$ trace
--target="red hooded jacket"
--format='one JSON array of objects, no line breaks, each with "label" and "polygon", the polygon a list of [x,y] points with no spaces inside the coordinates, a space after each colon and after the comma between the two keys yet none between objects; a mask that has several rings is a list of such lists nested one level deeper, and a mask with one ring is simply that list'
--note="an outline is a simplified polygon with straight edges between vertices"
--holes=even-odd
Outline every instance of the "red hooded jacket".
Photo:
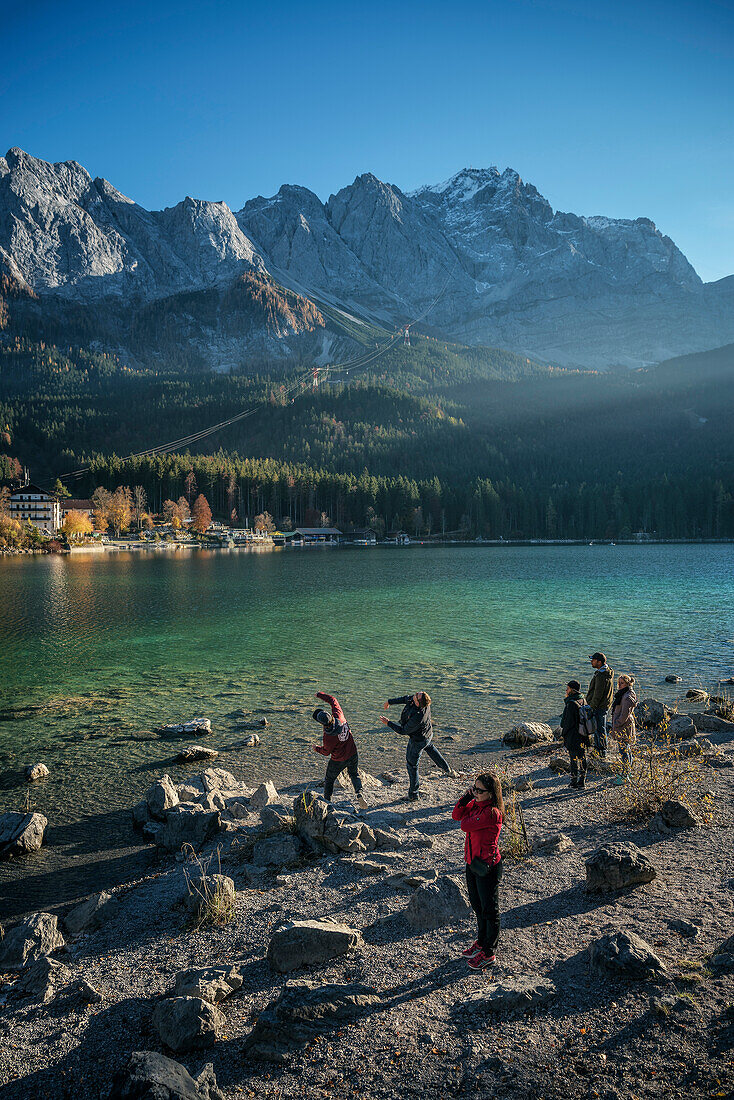
[{"label": "red hooded jacket", "polygon": [[466,833],[465,842],[465,860],[468,865],[476,857],[491,865],[497,864],[501,858],[498,842],[503,820],[500,811],[488,801],[481,803],[472,798],[465,796],[457,802],[452,813],[453,819],[461,822],[461,829]]},{"label": "red hooded jacket", "polygon": [[341,762],[348,760],[357,753],[357,747],[341,707],[335,697],[325,693],[319,692],[317,697],[327,703],[331,708],[334,724],[330,731],[324,726],[323,745],[314,750],[323,755],[330,756],[332,760]]}]

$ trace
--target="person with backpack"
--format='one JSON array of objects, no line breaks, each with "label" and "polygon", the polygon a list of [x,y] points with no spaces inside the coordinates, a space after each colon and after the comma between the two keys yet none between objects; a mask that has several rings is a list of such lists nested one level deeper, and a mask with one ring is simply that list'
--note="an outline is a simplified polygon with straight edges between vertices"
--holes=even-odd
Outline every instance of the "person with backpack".
[{"label": "person with backpack", "polygon": [[330,757],[326,771],[324,783],[324,799],[330,803],[336,778],[346,769],[357,796],[357,806],[361,811],[369,808],[362,794],[362,782],[359,775],[359,761],[357,747],[341,707],[335,697],[319,691],[315,696],[329,705],[331,709],[331,716],[320,708],[315,709],[312,716],[323,728],[323,745],[312,745],[315,752]]},{"label": "person with backpack", "polygon": [[636,725],[634,713],[634,709],[637,703],[637,697],[634,689],[635,677],[628,674],[620,674],[618,681],[618,689],[615,694],[612,703],[612,717],[610,734],[617,742],[622,761],[623,773],[614,780],[615,784],[622,785],[629,781],[631,770],[631,747],[636,739]]},{"label": "person with backpack", "polygon": [[464,854],[466,866],[466,877],[469,899],[477,920],[477,940],[462,952],[462,956],[466,958],[470,969],[479,970],[495,963],[501,924],[499,901],[499,886],[503,865],[498,843],[503,821],[504,807],[500,780],[493,772],[478,774],[473,785],[457,802],[452,813],[453,819],[460,822],[465,836]]},{"label": "person with backpack", "polygon": [[614,672],[607,664],[605,655],[598,651],[588,657],[594,670],[586,696],[586,702],[594,713],[596,726],[594,738],[594,747],[600,757],[605,758],[607,749],[607,720],[614,692]]},{"label": "person with backpack", "polygon": [[381,715],[381,722],[400,734],[407,736],[409,740],[406,749],[406,763],[409,779],[408,800],[418,801],[420,783],[418,767],[420,756],[424,750],[434,763],[449,776],[455,775],[448,762],[437,748],[432,744],[433,734],[431,715],[431,698],[424,690],[414,694],[390,699],[384,705],[384,711],[393,705],[402,704],[403,710],[398,722],[392,722]]},{"label": "person with backpack", "polygon": [[567,683],[564,709],[561,721],[562,738],[570,756],[571,772],[571,780],[570,787],[574,789],[584,789],[587,769],[586,749],[591,743],[591,731],[593,719],[585,698],[581,693],[579,681],[572,680]]}]

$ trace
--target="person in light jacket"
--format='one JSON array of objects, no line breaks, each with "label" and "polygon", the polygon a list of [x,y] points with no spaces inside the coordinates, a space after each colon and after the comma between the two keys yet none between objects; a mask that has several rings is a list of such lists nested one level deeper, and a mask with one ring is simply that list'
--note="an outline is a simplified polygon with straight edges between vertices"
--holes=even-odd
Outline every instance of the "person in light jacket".
[{"label": "person in light jacket", "polygon": [[634,711],[637,701],[637,697],[634,689],[635,677],[628,674],[620,674],[618,681],[618,689],[615,694],[612,703],[611,736],[617,741],[623,766],[623,775],[617,777],[615,783],[621,785],[629,780],[631,768],[631,747],[636,739],[636,725]]},{"label": "person in light jacket", "polygon": [[466,877],[469,899],[476,916],[478,932],[476,941],[461,953],[467,959],[470,969],[478,970],[494,964],[496,960],[495,953],[499,938],[501,923],[499,901],[499,884],[502,874],[502,860],[499,848],[499,837],[503,822],[504,806],[500,780],[493,772],[477,775],[472,787],[457,802],[452,813],[453,819],[460,822],[465,838],[464,854],[466,866]]},{"label": "person in light jacket", "polygon": [[431,715],[431,698],[424,690],[414,694],[390,699],[384,705],[384,711],[393,705],[402,704],[403,710],[398,722],[393,722],[381,715],[381,722],[400,734],[407,736],[409,740],[406,749],[406,765],[409,777],[409,787],[408,800],[418,801],[420,783],[418,767],[420,755],[424,751],[440,769],[450,776],[455,774],[446,760],[437,748],[432,744],[433,734]]}]

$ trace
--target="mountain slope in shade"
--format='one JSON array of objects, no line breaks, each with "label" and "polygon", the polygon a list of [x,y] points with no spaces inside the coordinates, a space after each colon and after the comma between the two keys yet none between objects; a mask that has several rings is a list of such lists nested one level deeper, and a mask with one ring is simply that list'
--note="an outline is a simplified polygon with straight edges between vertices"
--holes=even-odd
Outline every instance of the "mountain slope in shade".
[{"label": "mountain slope in shade", "polygon": [[[423,187],[409,195],[367,173],[323,202],[306,188],[286,184],[271,198],[256,197],[235,213],[225,204],[189,199],[163,211],[147,211],[75,163],[49,164],[13,148],[0,162],[0,271],[41,295],[43,301],[120,303],[119,310],[188,292],[203,293],[220,286],[225,309],[227,287],[246,271],[267,275],[301,295],[356,312],[390,328],[427,313],[423,327],[463,343],[498,346],[564,365],[603,368],[614,365],[636,366],[734,341],[734,280],[704,285],[679,249],[646,218],[631,220],[581,216],[555,211],[537,189],[511,169],[465,169],[442,184]],[[209,352],[216,367],[216,341]]]}]

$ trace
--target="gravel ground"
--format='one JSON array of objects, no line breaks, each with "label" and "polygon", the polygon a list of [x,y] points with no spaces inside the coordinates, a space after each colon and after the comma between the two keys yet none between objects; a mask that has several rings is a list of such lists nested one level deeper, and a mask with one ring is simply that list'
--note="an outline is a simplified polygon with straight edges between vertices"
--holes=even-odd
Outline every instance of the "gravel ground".
[{"label": "gravel ground", "polygon": [[[236,918],[225,927],[192,929],[182,904],[185,888],[183,865],[166,856],[152,874],[118,889],[121,908],[100,930],[81,937],[57,957],[104,994],[100,1004],[84,1006],[60,994],[44,1007],[17,1000],[8,974],[0,994],[0,1095],[3,1100],[107,1100],[113,1078],[134,1050],[164,1051],[150,1018],[159,996],[171,990],[175,973],[192,966],[241,961],[245,984],[221,1005],[227,1020],[226,1033],[209,1050],[177,1057],[194,1074],[211,1060],[224,1097],[418,1097],[642,1098],[684,1094],[688,1097],[734,1097],[734,976],[709,968],[710,953],[734,931],[733,769],[706,770],[706,779],[717,798],[713,824],[667,835],[625,822],[620,791],[609,778],[591,780],[585,793],[568,790],[568,777],[551,774],[546,757],[525,751],[508,755],[510,775],[531,775],[534,788],[520,796],[535,854],[516,863],[507,858],[501,893],[504,924],[495,968],[471,973],[459,953],[475,936],[470,918],[432,932],[414,933],[403,914],[411,894],[363,872],[354,860],[329,856],[302,861],[299,867],[255,881],[246,869],[243,848],[256,830],[255,815],[221,838],[223,872],[236,879]],[[328,982],[361,982],[375,988],[382,998],[351,1023],[327,1030],[280,1065],[254,1061],[243,1047],[258,1015],[278,994],[288,977]],[[433,847],[401,849],[393,861],[396,872],[435,868],[439,874],[462,875],[462,837],[450,811],[468,781],[441,777],[425,763],[422,801],[404,802],[404,783],[368,792],[372,805],[405,814],[406,828],[426,834]],[[282,919],[330,916],[362,931],[365,945],[331,963],[285,976],[275,974],[264,957],[270,936]],[[586,894],[584,859],[603,843],[631,839],[653,859],[659,877],[620,896]],[[618,930],[637,933],[655,948],[672,976],[656,983],[605,978],[590,969],[587,948],[598,936]],[[466,995],[502,978],[524,976],[553,980],[559,993],[546,1007],[508,1017],[466,1016]],[[537,843],[562,830],[574,845],[558,855],[541,855]],[[654,1000],[682,993],[669,1015],[659,1015]],[[675,931],[675,921],[690,921],[698,930],[694,937]],[[280,791],[287,802],[300,787]],[[350,805],[338,787],[334,801]]]}]

